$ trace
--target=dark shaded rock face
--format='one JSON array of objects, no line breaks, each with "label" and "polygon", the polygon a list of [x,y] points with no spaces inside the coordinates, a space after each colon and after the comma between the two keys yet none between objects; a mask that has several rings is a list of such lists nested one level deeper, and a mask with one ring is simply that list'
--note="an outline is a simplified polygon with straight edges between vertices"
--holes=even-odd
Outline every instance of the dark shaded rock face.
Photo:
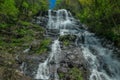
[{"label": "dark shaded rock face", "polygon": [[32,79],[33,80],[34,80],[34,75],[35,77],[38,67],[39,63],[43,63],[47,58],[48,57],[48,53],[43,53],[40,55],[35,54],[31,55],[27,54],[29,55],[24,55],[25,57],[21,60],[22,62],[20,68],[21,72],[22,72],[26,75],[31,77]]},{"label": "dark shaded rock face", "polygon": [[34,20],[33,18],[32,22],[41,26],[44,27],[47,25],[48,20],[48,16],[43,17],[37,16],[39,17],[34,17]]},{"label": "dark shaded rock face", "polygon": [[83,78],[83,80],[88,80],[89,71],[88,68],[87,63],[82,55],[81,49],[77,47],[73,46],[69,46],[66,48],[63,47],[62,49],[62,53],[60,54],[64,55],[64,56],[61,62],[60,61],[60,66],[58,70],[59,77],[62,73],[62,77],[60,77],[60,80],[72,80],[71,76],[72,77],[70,74],[70,71],[75,68],[79,70],[80,71]]},{"label": "dark shaded rock face", "polygon": [[4,57],[6,56],[2,57],[0,55],[0,80],[33,80],[31,78],[25,75],[24,76],[24,72],[23,74],[19,69],[20,64],[21,66],[22,61],[14,60],[16,59],[12,56],[10,55],[12,54],[7,54],[8,57],[11,57],[9,58]]}]

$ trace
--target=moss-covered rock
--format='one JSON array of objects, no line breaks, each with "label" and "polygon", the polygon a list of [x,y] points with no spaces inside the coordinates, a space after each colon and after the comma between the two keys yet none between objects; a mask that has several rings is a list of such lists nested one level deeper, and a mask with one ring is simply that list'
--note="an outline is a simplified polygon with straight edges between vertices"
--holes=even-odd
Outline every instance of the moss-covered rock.
[{"label": "moss-covered rock", "polygon": [[82,71],[78,68],[74,67],[70,69],[69,70],[67,73],[62,72],[58,72],[60,73],[58,74],[60,78],[60,80],[69,80],[67,79],[72,80],[84,80],[82,73]]},{"label": "moss-covered rock", "polygon": [[64,46],[68,46],[72,43],[75,42],[76,38],[76,36],[74,35],[62,35],[64,36],[60,36],[59,39],[63,44]]},{"label": "moss-covered rock", "polygon": [[71,69],[70,69],[69,73],[70,77],[70,80],[83,80],[82,72],[80,71],[81,70],[75,67]]},{"label": "moss-covered rock", "polygon": [[19,72],[19,65],[15,58],[15,55],[6,53],[7,54],[3,53],[0,55],[0,79],[3,80],[32,80],[30,78],[26,76],[22,73],[21,72],[20,70]]},{"label": "moss-covered rock", "polygon": [[44,39],[42,40],[37,48],[34,48],[36,54],[39,54],[44,53],[50,50],[49,47],[49,46],[51,43],[52,42],[50,38],[46,39]]},{"label": "moss-covered rock", "polygon": [[6,67],[0,67],[0,79],[3,80],[33,80],[31,79],[30,78],[26,76],[18,70],[12,68]]}]

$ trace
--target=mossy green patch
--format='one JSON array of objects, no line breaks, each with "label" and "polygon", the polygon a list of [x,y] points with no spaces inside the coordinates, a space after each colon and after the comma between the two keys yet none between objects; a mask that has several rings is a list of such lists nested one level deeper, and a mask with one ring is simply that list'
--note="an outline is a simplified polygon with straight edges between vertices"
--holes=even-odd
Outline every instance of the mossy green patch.
[{"label": "mossy green patch", "polygon": [[30,22],[24,21],[19,21],[20,24],[24,26],[30,26],[32,24]]},{"label": "mossy green patch", "polygon": [[63,79],[65,75],[64,73],[58,73],[60,79]]},{"label": "mossy green patch", "polygon": [[67,72],[66,73],[60,72],[58,73],[60,80],[66,80],[67,77],[69,80],[84,80],[83,77],[81,70],[76,67],[74,67],[72,68]]},{"label": "mossy green patch", "polygon": [[68,40],[64,40],[63,43],[64,46],[68,46],[70,43],[70,41]]},{"label": "mossy green patch", "polygon": [[[30,26],[16,26],[16,28],[13,28],[11,32],[10,31],[11,35],[9,36],[8,36],[8,32],[6,31],[6,29],[4,33],[7,33],[7,34],[3,34],[3,33],[1,34],[0,35],[0,43],[1,49],[4,53],[5,50],[5,52],[14,53],[15,49],[15,48],[19,47],[19,48],[23,49],[30,46],[32,42],[36,39],[41,40],[39,41],[43,41],[44,39],[44,35],[43,37],[45,31],[44,30],[43,28],[38,25],[37,25],[30,23]],[[47,51],[45,47],[44,50],[42,49],[41,48],[41,52],[43,52]],[[45,41],[46,43],[48,42],[46,41]],[[44,42],[41,43],[43,44]],[[26,45],[23,44],[28,44]],[[43,49],[43,46],[42,47]],[[10,48],[12,49],[9,49]]]},{"label": "mossy green patch", "polygon": [[64,43],[62,44],[65,46],[69,46],[71,42],[74,42],[76,38],[76,36],[74,35],[62,35],[64,36],[60,36],[59,40]]},{"label": "mossy green patch", "polygon": [[72,80],[83,80],[82,74],[80,70],[78,68],[74,67],[75,68],[72,68],[69,72],[71,79]]},{"label": "mossy green patch", "polygon": [[37,54],[40,54],[45,52],[49,50],[48,46],[50,45],[51,41],[51,39],[50,38],[42,40],[42,42],[41,42],[39,47],[36,51]]}]

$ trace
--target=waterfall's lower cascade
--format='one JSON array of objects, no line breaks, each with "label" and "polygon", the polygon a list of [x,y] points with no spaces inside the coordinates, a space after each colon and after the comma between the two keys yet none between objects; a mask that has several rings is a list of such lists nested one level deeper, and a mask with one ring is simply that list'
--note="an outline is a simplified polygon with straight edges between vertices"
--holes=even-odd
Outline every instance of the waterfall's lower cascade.
[{"label": "waterfall's lower cascade", "polygon": [[91,73],[90,78],[89,80],[120,80],[120,62],[112,58],[112,50],[108,49],[103,47],[100,42],[99,39],[96,38],[95,35],[87,31],[86,31],[82,34],[84,34],[85,41],[86,42],[81,44],[82,46],[83,52],[82,50],[83,54],[83,55],[88,62],[89,64],[89,69]]},{"label": "waterfall's lower cascade", "polygon": [[[57,74],[57,68],[59,67],[59,63],[60,59],[59,59],[61,55],[60,53],[61,53],[60,45],[58,40],[55,40],[53,44],[52,45],[52,51],[47,59],[44,63],[40,63],[39,66],[38,70],[37,71],[37,75],[36,73],[35,79],[49,80],[51,76],[54,77],[55,80],[59,80],[59,78]],[[49,70],[52,68],[54,68],[54,70],[52,71]],[[52,62],[55,64],[50,64]]]},{"label": "waterfall's lower cascade", "polygon": [[[76,46],[77,46],[82,49],[82,54],[86,61],[87,62],[89,71],[90,71],[89,80],[120,80],[120,63],[116,58],[115,60],[113,56],[113,52],[112,48],[111,50],[107,48],[103,47],[100,39],[96,37],[94,33],[91,33],[84,28],[83,26],[79,25],[78,24],[77,20],[76,20],[72,17],[71,13],[64,9],[62,9],[57,11],[53,11],[49,10],[48,12],[49,14],[49,18],[48,23],[46,28],[50,30],[58,30],[60,36],[67,35],[73,35],[77,36],[76,43],[75,41]],[[42,80],[59,80],[59,77],[57,73],[57,69],[59,68],[59,62],[61,61],[62,57],[61,51],[60,44],[59,40],[55,40],[52,45],[51,50],[52,50],[49,56],[45,61],[44,63],[40,63],[38,68],[37,73],[35,76],[35,79]],[[55,64],[50,64],[53,63]]]}]

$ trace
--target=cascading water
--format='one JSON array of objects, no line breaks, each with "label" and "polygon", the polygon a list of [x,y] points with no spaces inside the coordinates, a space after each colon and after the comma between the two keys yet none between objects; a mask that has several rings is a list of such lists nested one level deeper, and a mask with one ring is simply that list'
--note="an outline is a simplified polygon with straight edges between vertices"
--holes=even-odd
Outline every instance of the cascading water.
[{"label": "cascading water", "polygon": [[[44,63],[40,63],[39,66],[38,70],[37,71],[37,75],[36,73],[35,79],[49,80],[51,76],[54,77],[55,80],[58,80],[59,78],[57,74],[57,68],[59,67],[59,63],[60,59],[58,58],[62,58],[59,56],[61,56],[60,52],[61,53],[60,45],[58,40],[55,40],[53,44],[52,45],[52,51],[47,59]],[[49,70],[52,68],[54,68],[54,70],[52,71]],[[54,64],[51,64],[51,62],[54,62]]]},{"label": "cascading water", "polygon": [[84,34],[84,38],[85,38],[84,44],[82,44],[82,47],[83,51],[82,51],[85,58],[88,61],[89,65],[89,69],[91,72],[90,79],[88,80],[120,80],[120,62],[119,62],[116,60],[112,58],[112,54],[113,54],[112,50],[110,50],[106,48],[105,48],[101,45],[100,40],[96,38],[94,34],[87,31],[86,31],[82,34]]},{"label": "cascading water", "polygon": [[[52,45],[52,51],[47,59],[44,63],[40,63],[39,66],[38,70],[37,71],[37,75],[36,73],[35,79],[49,80],[51,77],[51,76],[54,77],[54,80],[59,80],[59,78],[57,74],[57,68],[59,67],[59,63],[62,58],[62,54],[60,54],[61,52],[60,45],[58,40],[55,40],[53,44]],[[47,11],[49,12],[49,19],[47,28],[50,29],[59,29],[63,31],[59,34],[62,35],[64,34],[62,34],[68,26],[72,25],[72,24],[69,18],[69,14],[68,14],[67,10],[63,9],[62,10],[58,10],[56,13],[57,16],[55,17],[56,16],[52,16],[52,12],[51,10]],[[51,62],[54,62],[54,66],[53,63],[51,66]],[[53,69],[51,68],[54,68],[54,71]],[[52,72],[51,70],[52,69]]]},{"label": "cascading water", "polygon": [[[68,11],[64,9],[60,9],[62,10],[55,11],[49,10],[49,18],[48,22],[47,29],[52,30],[59,30],[59,32],[60,36],[70,34],[75,35],[79,38],[77,38],[75,44],[82,49],[82,52],[85,59],[88,63],[90,74],[89,80],[120,80],[120,62],[115,59],[112,57],[113,51],[109,49],[102,46],[101,43],[100,39],[96,38],[94,34],[89,32],[85,29],[78,29],[76,22],[76,21]],[[56,39],[52,45],[52,51],[50,55],[44,63],[40,63],[39,66],[37,73],[35,77],[37,79],[44,79],[42,80],[50,79],[51,75],[51,73],[54,77],[55,78],[51,80],[58,80],[59,78],[57,74],[57,68],[59,67],[59,63],[61,59],[62,56],[60,46],[58,39],[57,41]],[[55,64],[53,65],[51,64],[52,60]],[[52,73],[51,68],[55,68],[54,69]],[[80,39],[81,41],[78,40]]]},{"label": "cascading water", "polygon": [[71,19],[74,19],[70,16],[72,15],[68,13],[67,10],[63,9],[56,11],[54,11],[55,13],[56,14],[52,15],[52,11],[50,9],[49,12],[49,19],[47,28],[50,29],[64,29],[71,28],[69,27],[73,25]]}]

